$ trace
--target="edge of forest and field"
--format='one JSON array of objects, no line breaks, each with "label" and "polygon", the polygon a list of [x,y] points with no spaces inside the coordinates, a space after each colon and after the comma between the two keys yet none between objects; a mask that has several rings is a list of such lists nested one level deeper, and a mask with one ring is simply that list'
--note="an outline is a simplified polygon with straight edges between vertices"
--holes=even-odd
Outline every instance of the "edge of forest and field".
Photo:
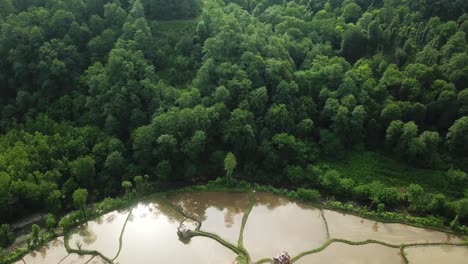
[{"label": "edge of forest and field", "polygon": [[[27,254],[40,248],[54,239],[61,236],[65,236],[65,246],[68,252],[83,255],[98,256],[112,264],[113,262],[98,251],[77,249],[72,249],[68,244],[68,240],[74,229],[87,222],[113,211],[132,207],[141,202],[159,198],[164,198],[181,193],[198,192],[237,192],[250,193],[261,192],[276,195],[311,205],[319,209],[326,209],[357,216],[367,219],[384,223],[399,223],[421,228],[425,228],[452,234],[459,236],[463,239],[462,245],[468,246],[468,226],[461,226],[455,231],[438,219],[431,217],[416,217],[397,212],[373,210],[369,207],[359,205],[352,202],[343,202],[322,198],[316,190],[300,188],[296,190],[276,188],[271,186],[254,184],[233,179],[219,178],[217,180],[211,181],[204,185],[198,185],[172,189],[162,192],[154,192],[150,193],[143,191],[149,186],[144,186],[138,191],[134,190],[121,197],[107,198],[100,202],[90,205],[84,210],[73,211],[61,218],[53,228],[42,228],[37,235],[39,236],[38,242],[33,248],[29,247],[25,239],[20,243],[10,247],[5,257],[0,260],[0,264],[9,264],[19,260]],[[357,243],[336,239],[328,242],[332,242]],[[222,244],[227,243],[214,234],[216,240]],[[199,234],[213,238],[211,234],[204,232]],[[241,244],[239,252],[247,252]],[[327,247],[329,243],[319,250],[320,251]],[[36,223],[43,227],[45,223]],[[175,207],[177,211],[182,209]]]},{"label": "edge of forest and field", "polygon": [[[263,191],[383,222],[395,222],[468,235],[468,2],[461,0],[413,0],[124,0],[40,0],[28,1],[0,0],[0,168],[0,264],[11,261],[92,218],[112,210],[125,207],[148,197],[183,191]],[[30,224],[20,232],[14,228],[16,220],[38,213],[45,219]],[[17,239],[14,235],[31,231]],[[217,179],[226,170],[226,177]]]}]

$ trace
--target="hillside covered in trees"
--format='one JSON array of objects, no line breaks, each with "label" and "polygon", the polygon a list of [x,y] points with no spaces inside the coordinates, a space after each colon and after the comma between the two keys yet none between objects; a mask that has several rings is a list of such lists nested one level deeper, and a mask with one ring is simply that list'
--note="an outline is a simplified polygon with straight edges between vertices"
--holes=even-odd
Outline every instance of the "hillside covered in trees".
[{"label": "hillside covered in trees", "polygon": [[230,151],[237,162],[232,178],[294,189],[300,187],[318,190],[323,196],[355,201],[373,208],[385,206],[387,210],[403,210],[415,215],[432,215],[468,224],[468,2],[464,0],[413,0],[204,0],[0,0],[0,223],[9,223],[35,212],[63,213],[73,207],[73,192],[79,188],[88,189],[91,202],[122,194],[122,181],[131,181],[141,174],[157,189],[176,184],[194,184],[224,176],[224,159]]}]

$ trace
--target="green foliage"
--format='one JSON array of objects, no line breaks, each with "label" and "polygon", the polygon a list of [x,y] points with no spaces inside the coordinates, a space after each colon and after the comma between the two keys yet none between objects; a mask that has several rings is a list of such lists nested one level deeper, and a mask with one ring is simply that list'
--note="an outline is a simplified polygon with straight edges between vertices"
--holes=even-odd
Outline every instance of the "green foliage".
[{"label": "green foliage", "polygon": [[466,116],[457,120],[450,128],[447,134],[447,145],[450,151],[454,154],[463,156],[465,151],[468,147],[468,117]]},{"label": "green foliage", "polygon": [[14,242],[15,238],[13,233],[8,224],[2,224],[0,227],[0,248],[5,248],[12,244]]},{"label": "green foliage", "polygon": [[445,195],[426,193],[421,186],[415,184],[411,184],[408,188],[408,200],[410,204],[409,210],[417,214],[431,213],[440,211],[443,207],[446,200]]},{"label": "green foliage", "polygon": [[334,162],[327,162],[330,167],[336,170],[354,180],[359,184],[366,184],[375,180],[380,182],[387,186],[394,186],[398,188],[404,188],[408,186],[413,182],[423,187],[426,191],[435,192],[441,192],[449,196],[455,195],[454,191],[448,188],[448,181],[446,176],[446,172],[437,170],[418,169],[404,164],[375,153],[369,152],[352,152],[344,159]]},{"label": "green foliage", "polygon": [[133,186],[133,184],[129,181],[123,181],[121,185],[123,189],[124,189],[127,196],[128,197],[130,197],[130,193]]},{"label": "green foliage", "polygon": [[378,203],[377,209],[377,213],[381,214],[384,213],[385,209],[385,204],[381,203],[379,205]]},{"label": "green foliage", "polygon": [[71,162],[70,166],[70,170],[72,175],[76,180],[80,186],[85,186],[83,187],[89,188],[94,186],[95,170],[95,162],[93,158],[89,156],[85,156],[87,157],[78,158],[77,160]]},{"label": "green foliage", "polygon": [[345,22],[349,23],[350,22],[355,23],[362,13],[362,10],[360,6],[355,3],[351,1],[349,1],[343,8],[343,13],[342,15],[345,20]]},{"label": "green foliage", "polygon": [[320,193],[316,190],[300,188],[299,189],[291,194],[290,197],[300,200],[310,202],[317,202],[321,197]]},{"label": "green foliage", "polygon": [[366,37],[362,31],[362,29],[357,26],[350,26],[343,34],[343,40],[341,46],[341,51],[344,57],[348,59],[349,61],[354,62],[364,56],[366,52],[367,41]]},{"label": "green foliage", "polygon": [[88,191],[85,189],[80,188],[80,189],[75,190],[73,193],[73,202],[76,208],[77,209],[81,210],[81,211],[83,214],[85,219],[87,218],[86,215],[86,205],[88,197]]},{"label": "green foliage", "polygon": [[145,187],[144,184],[145,186],[144,178],[141,176],[136,176],[135,175],[134,180],[136,187],[137,192],[140,193],[144,192]]},{"label": "green foliage", "polygon": [[45,221],[45,223],[48,229],[51,230],[54,228],[55,228],[56,224],[57,224],[55,216],[52,214],[47,214]]},{"label": "green foliage", "polygon": [[232,174],[237,165],[237,163],[235,155],[233,153],[229,152],[226,156],[224,162],[224,168],[226,172],[226,178],[229,180],[233,179],[232,178]]},{"label": "green foliage", "polygon": [[57,123],[45,116],[39,116],[35,119],[30,119],[21,127],[12,129],[4,135],[0,136],[0,146],[4,150],[0,155],[0,189],[1,193],[0,220],[6,221],[37,210],[46,209],[55,214],[60,213],[62,209],[69,207],[72,203],[72,194],[75,189],[96,183],[103,184],[111,184],[113,179],[106,180],[101,166],[94,166],[94,157],[106,156],[113,148],[118,147],[117,140],[106,135],[97,129],[89,127],[75,128],[62,123]]},{"label": "green foliage", "polygon": [[[466,187],[468,74],[468,26],[464,1],[329,1],[159,0],[67,2],[63,0],[45,1],[18,1],[2,0],[0,14],[0,132],[0,222],[10,222],[33,211],[46,211],[58,215],[75,205],[86,218],[86,197],[77,203],[74,191],[87,189],[94,200],[121,194],[122,183],[137,175],[149,175],[133,179],[137,193],[143,193],[153,186],[164,188],[173,184],[188,184],[220,178],[224,168],[229,182],[236,169],[236,177],[279,186],[315,188],[328,196],[344,199],[356,199],[368,205],[392,208],[408,206],[417,214],[438,214],[453,219]],[[81,218],[60,221],[67,229]],[[233,151],[229,160],[226,151]],[[467,220],[460,215],[460,224]]]},{"label": "green foliage", "polygon": [[147,17],[150,19],[159,19],[163,20],[178,19],[183,19],[192,18],[196,17],[199,13],[200,9],[200,0],[141,0],[145,8]]},{"label": "green foliage", "polygon": [[402,194],[395,188],[391,187],[387,187],[383,184],[377,181],[371,182],[373,183],[357,186],[353,191],[357,199],[371,201],[373,205],[378,205],[382,203],[391,206],[395,206],[401,203],[403,199]]},{"label": "green foliage", "polygon": [[39,245],[42,241],[43,240],[42,233],[40,228],[37,224],[33,224],[32,226],[31,233],[29,237],[28,246],[29,249],[33,249]]}]

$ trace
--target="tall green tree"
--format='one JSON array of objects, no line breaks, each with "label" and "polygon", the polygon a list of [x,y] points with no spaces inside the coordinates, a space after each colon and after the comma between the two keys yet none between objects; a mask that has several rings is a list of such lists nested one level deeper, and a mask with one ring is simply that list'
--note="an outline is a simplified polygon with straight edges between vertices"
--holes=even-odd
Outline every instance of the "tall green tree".
[{"label": "tall green tree", "polygon": [[75,190],[73,193],[73,202],[76,208],[82,212],[85,220],[87,220],[86,207],[86,205],[88,197],[88,191],[85,189],[80,188],[80,189]]},{"label": "tall green tree", "polygon": [[357,26],[350,26],[343,34],[343,40],[341,46],[341,52],[343,56],[349,61],[353,63],[364,56],[366,54],[367,38],[362,31],[362,29]]},{"label": "tall green tree", "polygon": [[235,156],[233,153],[229,152],[226,156],[224,162],[224,168],[226,172],[226,177],[228,181],[231,181],[233,172],[237,165],[237,161]]}]

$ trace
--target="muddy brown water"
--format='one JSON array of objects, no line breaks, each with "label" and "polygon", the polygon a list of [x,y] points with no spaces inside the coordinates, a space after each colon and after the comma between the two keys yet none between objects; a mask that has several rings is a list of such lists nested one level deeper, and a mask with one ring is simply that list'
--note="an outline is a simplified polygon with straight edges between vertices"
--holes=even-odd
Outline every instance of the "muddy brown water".
[{"label": "muddy brown water", "polygon": [[202,222],[201,230],[217,234],[226,240],[237,245],[240,230],[244,213],[249,208],[249,198],[247,193],[232,193],[228,195],[219,195],[219,193],[209,192],[201,192],[199,193],[191,193],[179,194],[170,198],[173,203],[183,208],[184,211],[198,220]]},{"label": "muddy brown water", "polygon": [[236,254],[217,242],[208,238],[202,237],[195,237],[187,244],[182,243],[179,239],[176,232],[179,224],[184,218],[170,207],[160,202],[155,202],[145,205],[141,204],[134,208],[132,212],[132,216],[127,224],[122,240],[123,242],[122,250],[116,260],[119,263],[139,264],[152,263],[156,260],[160,263],[192,263],[196,264],[217,263],[230,263],[235,260]]},{"label": "muddy brown water", "polygon": [[438,246],[419,246],[415,247],[411,247],[404,249],[411,264],[459,264],[457,263],[464,264],[468,263],[468,248],[464,247]]},{"label": "muddy brown water", "polygon": [[115,211],[104,215],[79,227],[79,228],[74,231],[69,240],[69,244],[72,248],[77,249],[81,246],[81,249],[92,250],[98,249],[102,254],[112,259],[117,254],[119,246],[119,239],[122,228],[131,210],[124,210],[122,211]]},{"label": "muddy brown water", "polygon": [[328,210],[323,210],[328,223],[331,238],[338,238],[356,241],[362,241],[370,239],[378,240],[384,242],[397,245],[405,243],[412,243],[447,242],[458,243],[462,241],[454,235],[429,229],[419,228],[402,224],[390,224],[378,222],[351,215]]},{"label": "muddy brown water", "polygon": [[325,263],[342,264],[400,264],[404,263],[401,255],[399,249],[392,248],[376,244],[371,244],[356,246],[340,243],[333,243],[323,251],[314,254],[308,255],[298,260],[295,264],[321,264]]},{"label": "muddy brown water", "polygon": [[284,198],[267,194],[260,193],[255,195],[255,203],[250,214],[245,228],[244,239],[244,244],[254,261],[267,257],[272,257],[282,251],[286,251],[291,255],[296,255],[303,251],[309,250],[320,246],[327,240],[325,224],[320,214],[320,210],[308,205],[292,202]]},{"label": "muddy brown water", "polygon": [[[23,259],[14,264],[25,264],[23,263],[32,264],[47,264],[51,263],[70,264],[79,264],[86,263],[92,259],[92,256],[88,255],[81,256],[77,254],[69,254],[66,250],[64,245],[64,241],[63,236],[52,241],[37,251],[32,252],[24,257]],[[96,264],[105,263],[103,262],[96,262]]]},{"label": "muddy brown water", "polygon": [[[272,258],[282,251],[287,251],[293,258],[303,252],[321,247],[327,240],[327,234],[324,216],[328,222],[330,238],[340,238],[356,242],[372,239],[396,245],[404,243],[448,242],[457,243],[460,239],[450,234],[399,224],[386,224],[328,210],[320,210],[309,205],[291,201],[282,197],[257,192],[254,196],[254,203],[244,230],[243,243],[253,262],[265,258]],[[193,237],[188,243],[180,241],[177,235],[177,228],[183,220],[191,228],[196,228],[196,222],[187,219],[162,200],[156,199],[142,202],[128,210],[115,211],[100,217],[76,229],[70,237],[69,243],[71,247],[98,251],[118,264],[174,263],[211,264],[232,263],[236,257],[235,253],[211,238],[203,237]],[[243,217],[249,206],[249,198],[247,193],[230,193],[200,192],[180,194],[168,198],[171,202],[202,223],[201,230],[215,234],[237,247]],[[398,249],[376,244],[354,246],[336,241],[320,252],[302,257],[295,263],[304,264],[324,263],[363,264],[379,263],[384,264],[400,264],[403,260]],[[39,250],[26,255],[18,264],[101,264],[105,261],[97,257],[69,254],[65,251],[63,238],[58,238]],[[405,252],[411,264],[434,264],[439,263],[466,264],[468,257],[468,247],[443,246],[421,247],[406,247]]]}]

